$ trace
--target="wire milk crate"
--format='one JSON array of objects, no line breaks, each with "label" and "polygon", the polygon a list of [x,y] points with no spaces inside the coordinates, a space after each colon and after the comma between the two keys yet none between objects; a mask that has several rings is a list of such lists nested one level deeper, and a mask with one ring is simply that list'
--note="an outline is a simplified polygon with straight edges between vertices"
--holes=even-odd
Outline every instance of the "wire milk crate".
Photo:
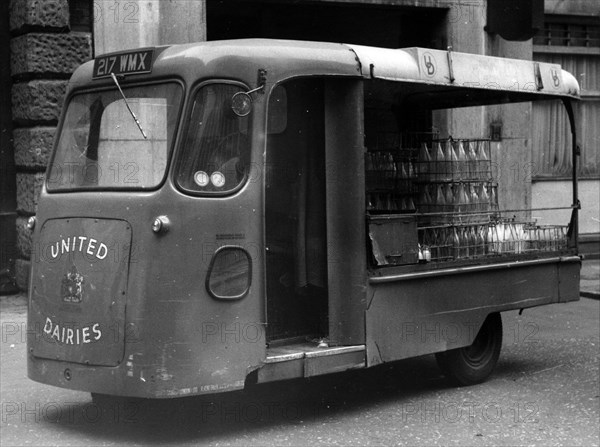
[{"label": "wire milk crate", "polygon": [[416,213],[416,204],[418,192],[418,174],[416,166],[418,158],[418,140],[413,136],[387,132],[383,132],[376,137],[375,146],[365,153],[366,193],[367,209],[371,214],[392,213]]},{"label": "wire milk crate", "polygon": [[516,253],[559,251],[567,249],[567,233],[568,227],[561,225],[545,225],[541,226],[528,222],[517,222],[504,220],[491,225],[488,232],[489,250],[491,254]]},{"label": "wire milk crate", "polygon": [[497,185],[490,182],[444,182],[442,183],[433,183],[421,184],[419,188],[418,209],[423,215],[424,220],[431,224],[458,223],[480,223],[489,221],[491,216],[498,212]]},{"label": "wire milk crate", "polygon": [[432,139],[430,143],[422,142],[420,146],[418,163],[420,180],[430,182],[491,181],[492,175],[490,152],[490,139],[463,139],[455,140],[451,138],[445,139]]},{"label": "wire milk crate", "polygon": [[430,143],[423,142],[420,147],[417,165],[419,189],[418,204],[419,212],[428,216],[422,216],[421,222],[432,225],[450,223],[481,223],[489,221],[489,216],[498,211],[497,184],[492,183],[492,169],[490,153],[490,139],[461,139],[457,140],[449,139],[432,139]]},{"label": "wire milk crate", "polygon": [[422,251],[427,251],[430,255],[430,261],[437,262],[464,259],[475,259],[496,256],[542,252],[560,251],[567,249],[567,226],[555,225],[548,225],[540,226],[530,222],[520,222],[508,219],[502,219],[482,224],[450,224],[443,226],[432,226],[419,228],[419,244]]}]

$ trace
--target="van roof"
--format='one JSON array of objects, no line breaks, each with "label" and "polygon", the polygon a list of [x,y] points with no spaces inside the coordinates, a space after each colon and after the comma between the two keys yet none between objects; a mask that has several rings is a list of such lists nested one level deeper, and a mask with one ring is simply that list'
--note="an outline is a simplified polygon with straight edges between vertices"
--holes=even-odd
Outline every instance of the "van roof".
[{"label": "van roof", "polygon": [[[189,84],[201,79],[218,78],[237,79],[248,84],[252,88],[256,87],[258,69],[266,70],[267,85],[272,85],[289,78],[303,76],[347,76],[433,86],[446,90],[456,88],[474,88],[492,91],[575,98],[579,96],[579,85],[571,74],[561,69],[560,65],[448,51],[419,48],[390,49],[348,44],[302,41],[261,39],[243,39],[239,40],[215,41],[159,47],[154,48],[152,74],[137,74],[126,77],[126,81],[160,77],[179,76]],[[90,61],[78,69],[73,76],[70,87],[110,82],[110,78],[92,81],[94,61]],[[112,54],[118,56],[135,50],[129,50]]]}]

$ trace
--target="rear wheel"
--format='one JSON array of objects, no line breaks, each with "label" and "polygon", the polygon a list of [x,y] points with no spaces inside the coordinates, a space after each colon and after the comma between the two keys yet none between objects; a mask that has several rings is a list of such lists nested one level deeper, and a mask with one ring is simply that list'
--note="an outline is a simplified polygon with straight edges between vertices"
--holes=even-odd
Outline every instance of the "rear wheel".
[{"label": "rear wheel", "polygon": [[492,372],[498,360],[502,343],[502,321],[499,313],[494,313],[489,315],[484,322],[472,345],[465,347],[439,353],[436,354],[437,363],[444,374],[454,385],[465,386],[481,383],[486,380]]}]

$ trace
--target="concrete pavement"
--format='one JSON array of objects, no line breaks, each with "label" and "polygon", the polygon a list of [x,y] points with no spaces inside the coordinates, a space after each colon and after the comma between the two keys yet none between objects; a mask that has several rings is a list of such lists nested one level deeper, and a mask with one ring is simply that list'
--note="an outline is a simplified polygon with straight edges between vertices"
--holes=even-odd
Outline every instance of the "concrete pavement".
[{"label": "concrete pavement", "polygon": [[600,300],[600,259],[584,259],[582,265],[580,285],[580,296]]},{"label": "concrete pavement", "polygon": [[583,298],[579,301],[527,309],[521,316],[517,310],[502,313],[505,334],[500,359],[493,375],[484,384],[462,388],[450,388],[437,367],[433,355],[415,358],[382,367],[308,379],[261,385],[246,391],[154,402],[110,404],[106,411],[100,411],[91,401],[89,393],[67,390],[33,382],[26,377],[26,310],[24,305],[7,305],[0,314],[3,331],[0,368],[0,446],[43,445],[99,446],[150,445],[199,445],[232,446],[255,445],[400,445],[415,446],[564,445],[581,446],[600,445],[598,387],[599,301]]}]

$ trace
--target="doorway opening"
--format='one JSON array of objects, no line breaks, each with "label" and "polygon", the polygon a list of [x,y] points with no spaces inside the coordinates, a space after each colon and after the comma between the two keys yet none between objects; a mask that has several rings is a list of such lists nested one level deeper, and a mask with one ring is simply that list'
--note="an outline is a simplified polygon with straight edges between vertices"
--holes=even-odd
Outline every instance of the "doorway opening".
[{"label": "doorway opening", "polygon": [[397,48],[417,46],[439,49],[445,49],[448,45],[446,37],[446,24],[448,8],[431,8],[394,5],[381,5],[360,3],[308,2],[303,1],[287,2],[268,0],[206,0],[207,28],[207,40],[250,38],[265,38],[303,40],[358,44],[390,48]]},{"label": "doorway opening", "polygon": [[326,184],[325,171],[324,84],[321,79],[300,79],[287,82],[277,87],[278,91],[271,95],[269,110],[269,128],[267,144],[265,215],[266,213],[267,277],[267,335],[270,340],[327,336],[328,328],[327,257],[325,191]]}]

